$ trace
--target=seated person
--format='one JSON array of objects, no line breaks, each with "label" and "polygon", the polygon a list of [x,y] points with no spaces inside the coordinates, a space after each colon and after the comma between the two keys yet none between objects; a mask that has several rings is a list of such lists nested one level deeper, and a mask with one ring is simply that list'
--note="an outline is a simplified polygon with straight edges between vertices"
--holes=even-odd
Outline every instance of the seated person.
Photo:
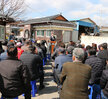
[{"label": "seated person", "polygon": [[30,73],[31,79],[31,81],[35,80],[39,78],[40,78],[40,84],[39,89],[43,89],[44,87],[43,83],[44,77],[43,68],[42,64],[42,60],[41,60],[40,56],[35,54],[35,47],[31,45],[27,48],[29,49],[26,51],[21,55],[20,60],[22,60],[25,65],[27,65],[28,68]]},{"label": "seated person", "polygon": [[60,99],[89,99],[88,96],[88,86],[91,73],[91,67],[82,63],[84,56],[84,50],[80,48],[75,48],[73,52],[73,62],[68,62],[63,64],[63,67],[62,72],[60,77],[60,81],[62,85],[63,84],[60,94]]},{"label": "seated person", "polygon": [[17,48],[13,46],[9,46],[7,49],[7,53],[8,57],[7,59],[0,62],[0,90],[4,99],[6,98],[6,99],[10,98],[14,98],[24,93],[25,95],[25,99],[31,99],[31,89],[30,80],[30,76],[27,66],[23,64],[19,59],[18,61],[17,54]]}]

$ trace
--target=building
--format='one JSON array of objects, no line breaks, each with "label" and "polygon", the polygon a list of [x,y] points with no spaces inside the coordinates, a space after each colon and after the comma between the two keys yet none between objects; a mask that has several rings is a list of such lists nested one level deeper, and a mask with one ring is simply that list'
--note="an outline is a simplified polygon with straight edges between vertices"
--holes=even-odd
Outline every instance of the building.
[{"label": "building", "polygon": [[23,22],[21,21],[15,21],[17,22],[7,23],[6,26],[6,33],[11,34],[13,31],[15,35],[18,36],[20,35],[20,33],[23,29],[24,28],[18,25]]},{"label": "building", "polygon": [[10,22],[14,22],[13,18],[9,18],[11,17],[7,18],[6,19],[5,15],[0,14],[0,41],[1,41],[5,40],[6,36],[6,24]]},{"label": "building", "polygon": [[5,27],[6,23],[7,22],[3,21],[3,15],[0,15],[0,41],[3,41],[5,38]]},{"label": "building", "polygon": [[72,40],[73,36],[73,30],[76,26],[75,24],[68,21],[65,17],[60,14],[52,16],[51,16],[40,18],[39,18],[28,20],[18,25],[23,26],[24,26],[24,34],[22,36],[29,39],[33,39],[38,40],[38,39],[43,40],[43,39],[45,40],[49,40],[51,35],[51,31],[53,31],[53,32],[56,37],[57,41],[62,40],[60,41],[66,42],[70,42],[68,41]]},{"label": "building", "polygon": [[82,33],[86,35],[90,35],[93,34],[91,35],[99,33],[99,27],[94,21],[89,18],[85,18],[83,19],[70,21],[73,23],[76,23],[77,25],[76,31],[75,29],[78,39],[81,37],[79,36],[83,34]]}]

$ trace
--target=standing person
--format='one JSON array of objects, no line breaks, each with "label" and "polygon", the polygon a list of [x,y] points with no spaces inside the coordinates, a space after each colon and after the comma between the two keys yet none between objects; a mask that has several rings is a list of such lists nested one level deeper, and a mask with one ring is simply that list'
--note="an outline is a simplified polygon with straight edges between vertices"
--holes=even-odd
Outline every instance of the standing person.
[{"label": "standing person", "polygon": [[9,37],[9,41],[12,40],[16,39],[15,38],[13,30],[11,34]]},{"label": "standing person", "polygon": [[51,41],[55,41],[56,39],[53,33],[53,30],[51,33],[50,39]]},{"label": "standing person", "polygon": [[49,60],[51,56],[51,44],[49,40],[48,39],[47,46],[47,56]]},{"label": "standing person", "polygon": [[41,41],[39,39],[36,43],[36,48],[38,53],[37,53],[41,58],[42,60],[44,57],[44,56],[43,52],[41,48]]},{"label": "standing person", "polygon": [[30,44],[29,40],[28,42],[27,40],[21,48],[22,49],[25,51],[27,51]]},{"label": "standing person", "polygon": [[103,68],[105,69],[106,67],[105,68],[106,64],[106,60],[108,57],[108,56],[107,43],[104,43],[100,45],[100,50],[97,55],[98,58],[99,56],[100,60],[101,58],[104,66]]},{"label": "standing person", "polygon": [[42,50],[44,57],[45,59],[46,57],[46,55],[47,49],[46,49],[44,40],[42,40],[41,43],[40,47]]},{"label": "standing person", "polygon": [[7,53],[8,57],[6,60],[0,62],[0,90],[4,99],[7,98],[5,99],[10,98],[14,98],[24,93],[25,95],[25,99],[31,99],[31,91],[30,80],[30,76],[28,70],[28,69],[25,64],[24,66],[23,64],[19,59],[18,61],[17,54],[17,48],[13,46],[9,46],[7,49]]},{"label": "standing person", "polygon": [[91,66],[92,70],[91,71],[91,78],[89,82],[89,84],[93,86],[93,88],[92,99],[96,99],[96,98],[99,94],[101,96],[100,80],[101,74],[102,76],[103,67],[104,67],[102,63],[102,60],[96,56],[96,50],[94,49],[90,49],[88,52],[88,57],[86,61],[85,60],[85,64],[89,64],[87,65]]},{"label": "standing person", "polygon": [[18,54],[18,59],[20,59],[21,54],[25,51],[22,49],[21,48],[22,45],[21,42],[19,42],[15,45],[17,46]]},{"label": "standing person", "polygon": [[45,87],[43,83],[44,79],[44,75],[42,63],[42,60],[40,56],[35,54],[35,47],[31,45],[28,47],[28,51],[25,52],[21,55],[20,60],[23,61],[24,64],[27,65],[28,68],[30,73],[31,79],[31,81],[33,81],[37,79],[38,78],[40,78],[40,84],[39,88],[40,90],[44,88]]},{"label": "standing person", "polygon": [[84,50],[80,48],[75,48],[73,51],[73,62],[68,62],[63,64],[63,68],[62,73],[60,79],[61,84],[63,84],[60,94],[60,99],[89,99],[88,96],[88,86],[91,73],[91,67],[82,63],[82,61],[84,57]]}]

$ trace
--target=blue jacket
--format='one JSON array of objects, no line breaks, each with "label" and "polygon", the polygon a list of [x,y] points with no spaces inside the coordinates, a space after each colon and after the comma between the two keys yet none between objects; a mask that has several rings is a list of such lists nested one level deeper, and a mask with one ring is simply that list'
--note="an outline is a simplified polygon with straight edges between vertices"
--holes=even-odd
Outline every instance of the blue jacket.
[{"label": "blue jacket", "polygon": [[[67,62],[70,62],[70,58],[64,54],[60,54],[62,55],[57,56],[55,60],[55,68],[61,72],[62,70],[62,65]],[[72,63],[72,60],[71,61]]]}]

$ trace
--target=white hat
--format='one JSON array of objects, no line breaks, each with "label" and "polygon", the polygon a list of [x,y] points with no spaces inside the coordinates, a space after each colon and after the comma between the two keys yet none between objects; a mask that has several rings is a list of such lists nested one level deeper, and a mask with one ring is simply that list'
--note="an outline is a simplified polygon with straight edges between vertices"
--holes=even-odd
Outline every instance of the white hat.
[{"label": "white hat", "polygon": [[39,40],[36,42],[39,44],[42,42]]},{"label": "white hat", "polygon": [[21,42],[17,42],[16,46],[22,46]]}]

